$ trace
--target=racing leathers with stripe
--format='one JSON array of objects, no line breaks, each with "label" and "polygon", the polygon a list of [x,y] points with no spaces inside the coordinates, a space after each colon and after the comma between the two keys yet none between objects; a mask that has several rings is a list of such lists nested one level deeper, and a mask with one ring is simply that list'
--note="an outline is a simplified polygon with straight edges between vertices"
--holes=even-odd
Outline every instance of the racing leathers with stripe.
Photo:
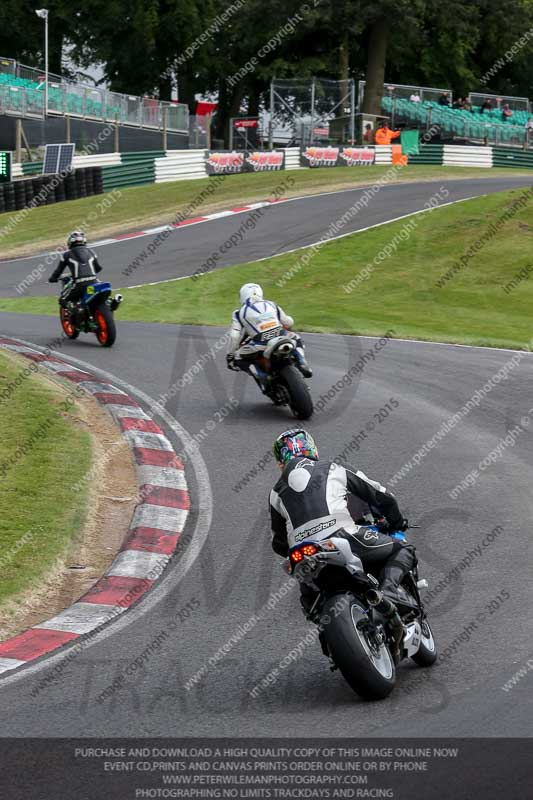
[{"label": "racing leathers with stripe", "polygon": [[233,312],[228,349],[228,355],[234,355],[236,365],[246,371],[255,358],[265,350],[271,340],[277,336],[284,335],[295,340],[296,348],[296,354],[300,362],[305,364],[304,348],[301,338],[295,333],[289,330],[294,323],[293,318],[284,312],[282,308],[273,302],[265,300],[248,301]]},{"label": "racing leathers with stripe", "polygon": [[72,282],[61,294],[61,303],[76,302],[82,298],[88,285],[94,284],[96,280],[96,274],[103,270],[94,251],[86,246],[82,245],[77,245],[64,252],[61,256],[59,263],[49,279],[49,283],[56,283],[65,269],[70,271]]},{"label": "racing leathers with stripe", "polygon": [[358,500],[362,511],[369,511],[385,517],[391,531],[400,530],[404,524],[396,499],[385,487],[367,477],[363,472],[325,460],[316,461],[305,458],[293,458],[287,464],[270,494],[271,527],[273,532],[272,547],[277,554],[287,558],[289,549],[305,539],[319,541],[334,535],[348,539],[353,553],[360,558],[366,570],[376,575],[382,588],[392,594],[405,575],[416,563],[415,551],[412,546],[355,523],[348,506],[348,498],[352,496]]}]

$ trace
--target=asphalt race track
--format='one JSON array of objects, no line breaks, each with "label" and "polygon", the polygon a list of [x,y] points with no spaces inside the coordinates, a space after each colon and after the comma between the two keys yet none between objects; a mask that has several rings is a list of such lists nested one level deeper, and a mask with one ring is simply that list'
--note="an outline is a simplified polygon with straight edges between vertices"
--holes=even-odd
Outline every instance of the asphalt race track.
[{"label": "asphalt race track", "polygon": [[[64,651],[0,681],[0,694],[9,735],[19,736],[389,736],[529,736],[532,713],[532,670],[507,693],[501,688],[532,655],[533,624],[529,612],[533,460],[533,356],[505,351],[369,338],[307,335],[308,356],[315,369],[311,392],[322,408],[309,423],[324,457],[346,454],[348,461],[394,489],[405,515],[422,527],[409,533],[434,596],[427,608],[443,659],[430,671],[403,663],[397,687],[389,699],[371,704],[358,701],[338,672],[331,673],[317,643],[304,640],[313,629],[300,613],[296,587],[287,589],[287,577],[270,547],[266,496],[277,475],[268,453],[275,435],[292,424],[289,413],[266,403],[246,376],[225,370],[221,329],[119,323],[117,345],[108,352],[87,336],[60,346],[61,357],[84,361],[156,399],[184,380],[203,353],[215,353],[185,388],[168,399],[166,410],[192,435],[201,439],[200,451],[208,470],[210,487],[187,465],[193,508],[183,542],[203,540],[202,551],[184,576],[177,558],[146,599],[119,621],[110,625],[67,665]],[[331,221],[355,201],[342,193],[271,208],[257,227],[230,256],[233,264],[316,240]],[[176,232],[142,277],[146,281],[190,273],[236,224],[239,217]],[[440,184],[389,187],[356,223],[362,227],[421,208]],[[58,320],[46,317],[0,314],[0,332],[47,347],[59,333]],[[400,479],[392,478],[449,419],[503,367],[507,379],[493,384],[482,400]],[[526,179],[446,183],[455,198],[529,183]],[[102,260],[117,273],[142,240],[103,249]],[[452,499],[448,493],[496,447],[499,453],[471,486]],[[193,498],[212,496],[212,518],[208,537]],[[273,669],[278,667],[279,679],[254,698],[249,693]],[[7,274],[29,266],[26,261],[1,267],[3,294],[9,294]],[[357,363],[360,368],[351,385],[335,389],[335,384]],[[182,610],[193,597],[200,605],[187,619]],[[207,663],[203,676],[187,691],[185,684]],[[100,695],[123,675],[122,688]],[[235,407],[221,420],[230,397]],[[177,630],[168,630],[169,621],[181,619]],[[501,444],[513,429],[512,444]],[[162,418],[166,434],[176,436]],[[226,655],[216,655],[229,642]]]},{"label": "asphalt race track", "polygon": [[[317,242],[332,222],[339,220],[361,197],[365,190],[361,188],[294,200],[246,213],[175,230],[157,247],[152,255],[145,254],[145,259],[127,272],[156,237],[147,236],[108,245],[98,248],[99,257],[106,270],[105,277],[117,288],[170,279],[193,274],[215,255],[217,268],[263,258]],[[437,193],[444,187],[449,194],[442,193],[443,203],[501,190],[531,186],[531,178],[517,177],[429,182],[384,186],[368,204],[341,228],[341,235],[421,210],[433,197],[438,205]],[[44,264],[42,256],[20,260],[0,262],[0,297],[19,297],[16,288],[32,271]],[[41,278],[24,287],[23,296],[57,294],[57,287],[47,283],[47,279],[56,261],[40,271]],[[235,246],[225,246],[232,235],[242,229],[242,237]]]}]

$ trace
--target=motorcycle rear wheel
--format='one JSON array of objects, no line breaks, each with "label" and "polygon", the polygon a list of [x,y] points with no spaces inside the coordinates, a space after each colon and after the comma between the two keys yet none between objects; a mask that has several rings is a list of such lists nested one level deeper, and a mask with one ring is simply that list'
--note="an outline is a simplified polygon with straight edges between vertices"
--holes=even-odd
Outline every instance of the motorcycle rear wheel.
[{"label": "motorcycle rear wheel", "polygon": [[102,304],[94,310],[94,318],[97,325],[96,337],[99,343],[104,347],[111,347],[114,343],[116,339],[116,327],[112,311],[107,305]]},{"label": "motorcycle rear wheel", "polygon": [[289,405],[295,417],[302,420],[310,418],[313,413],[313,403],[309,389],[303,378],[295,366],[289,365],[282,369],[280,375],[288,391],[290,399]]},{"label": "motorcycle rear wheel", "polygon": [[349,685],[364,700],[377,700],[386,698],[393,690],[396,680],[396,672],[393,659],[386,644],[376,647],[365,630],[368,621],[366,612],[358,600],[350,594],[334,596],[326,601],[321,619],[323,630],[329,652],[334,662]]},{"label": "motorcycle rear wheel", "polygon": [[75,327],[71,321],[70,315],[65,308],[61,307],[60,310],[60,320],[63,331],[68,338],[72,340],[76,339],[79,335],[79,330]]}]

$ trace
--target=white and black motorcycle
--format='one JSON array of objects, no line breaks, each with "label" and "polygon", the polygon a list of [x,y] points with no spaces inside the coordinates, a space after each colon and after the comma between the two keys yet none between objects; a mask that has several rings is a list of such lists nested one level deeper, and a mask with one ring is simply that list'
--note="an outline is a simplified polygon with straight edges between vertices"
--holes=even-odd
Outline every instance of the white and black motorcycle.
[{"label": "white and black motorcycle", "polygon": [[[332,670],[338,668],[352,689],[363,699],[374,700],[386,698],[395,686],[397,665],[401,659],[411,658],[420,666],[431,666],[437,660],[437,651],[433,635],[423,607],[419,590],[427,586],[427,581],[419,579],[416,567],[407,574],[397,591],[394,603],[381,593],[377,579],[364,571],[361,560],[353,553],[346,538],[333,536],[320,541],[304,540],[289,550],[289,569],[296,579],[318,593],[306,616],[319,627],[319,638],[323,652],[330,660]],[[403,533],[392,534],[393,538],[403,538]],[[369,524],[368,529],[377,530],[375,526]]]},{"label": "white and black motorcycle", "polygon": [[302,420],[310,418],[313,413],[313,403],[309,388],[298,367],[298,359],[295,339],[285,335],[277,335],[271,339],[262,354],[258,356],[250,366],[249,370],[264,394],[270,398],[275,405],[288,405],[296,418]]}]

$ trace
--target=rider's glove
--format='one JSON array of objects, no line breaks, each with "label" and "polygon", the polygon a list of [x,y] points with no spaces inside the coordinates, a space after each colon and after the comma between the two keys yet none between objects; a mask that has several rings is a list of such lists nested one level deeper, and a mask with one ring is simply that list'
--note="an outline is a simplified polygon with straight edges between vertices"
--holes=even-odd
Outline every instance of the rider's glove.
[{"label": "rider's glove", "polygon": [[401,531],[402,532],[407,530],[409,526],[408,520],[406,518],[402,518],[399,524],[392,526],[384,519],[378,521],[377,526],[379,532],[386,534],[391,534],[397,531]]},{"label": "rider's glove", "polygon": [[234,354],[227,354],[226,356],[226,360],[228,369],[236,371],[239,371],[239,368],[236,366]]}]

